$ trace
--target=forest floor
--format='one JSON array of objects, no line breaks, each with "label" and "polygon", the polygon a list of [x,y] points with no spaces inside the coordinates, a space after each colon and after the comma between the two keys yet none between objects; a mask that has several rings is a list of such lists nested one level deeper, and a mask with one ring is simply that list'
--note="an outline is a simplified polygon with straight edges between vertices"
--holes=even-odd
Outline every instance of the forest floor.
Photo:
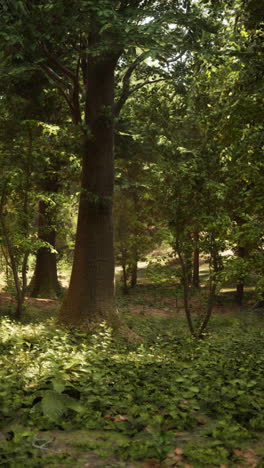
[{"label": "forest floor", "polygon": [[[57,328],[53,321],[61,302],[56,300],[27,298],[22,323],[3,317],[0,330],[1,369],[0,398],[3,410],[0,419],[0,466],[13,468],[34,467],[119,468],[226,468],[264,468],[264,354],[263,349],[264,311],[250,312],[250,304],[242,308],[234,303],[232,286],[221,293],[214,308],[207,336],[199,342],[190,337],[186,325],[182,299],[168,280],[168,273],[154,281],[145,273],[144,264],[139,274],[139,285],[125,297],[118,289],[118,308],[126,323],[144,339],[142,344],[129,344],[115,339],[104,325],[92,337],[80,332],[70,333]],[[0,315],[12,317],[14,302],[9,295],[3,292],[0,296]],[[191,299],[194,320],[198,320],[203,308],[203,294],[198,293]]]}]

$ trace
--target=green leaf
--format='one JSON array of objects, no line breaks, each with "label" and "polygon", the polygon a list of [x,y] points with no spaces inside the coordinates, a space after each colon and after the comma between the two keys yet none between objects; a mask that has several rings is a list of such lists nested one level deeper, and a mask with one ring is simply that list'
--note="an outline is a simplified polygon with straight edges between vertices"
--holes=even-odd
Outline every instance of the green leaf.
[{"label": "green leaf", "polygon": [[46,391],[44,396],[42,399],[41,404],[43,412],[44,415],[53,420],[56,420],[64,414],[66,410],[65,401],[64,395],[62,395],[54,391],[49,390],[47,391]]},{"label": "green leaf", "polygon": [[199,392],[199,388],[195,386],[192,386],[188,389],[191,391],[197,393]]},{"label": "green leaf", "polygon": [[58,393],[62,393],[64,391],[65,387],[65,383],[62,379],[58,378],[54,378],[53,380],[52,378],[52,383],[54,391]]}]

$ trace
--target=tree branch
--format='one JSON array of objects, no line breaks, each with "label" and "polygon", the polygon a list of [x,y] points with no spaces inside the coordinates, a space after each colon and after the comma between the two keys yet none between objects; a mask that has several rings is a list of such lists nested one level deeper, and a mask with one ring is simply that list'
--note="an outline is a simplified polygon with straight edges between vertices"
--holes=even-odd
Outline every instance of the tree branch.
[{"label": "tree branch", "polygon": [[159,82],[168,80],[168,78],[159,78],[161,79],[150,80],[142,83],[136,86],[130,90],[129,96],[146,85]]},{"label": "tree branch", "polygon": [[118,117],[123,106],[128,98],[135,92],[147,85],[159,82],[169,80],[166,78],[161,78],[159,79],[151,80],[143,82],[129,90],[123,98],[122,100],[122,95],[117,103],[116,103],[114,111],[115,116]]},{"label": "tree branch", "polygon": [[121,110],[123,106],[130,94],[130,82],[132,74],[138,65],[143,61],[150,55],[150,51],[146,52],[144,52],[138,56],[134,62],[129,66],[123,78],[122,83],[123,83],[121,95],[118,101],[116,102],[114,110],[114,114],[117,116],[119,115]]},{"label": "tree branch", "polygon": [[64,75],[69,77],[72,80],[76,79],[75,78],[75,73],[60,62],[55,56],[51,54],[47,48],[47,47],[44,43],[43,47],[45,52],[47,56],[58,68]]},{"label": "tree branch", "polygon": [[53,69],[46,65],[42,65],[41,67],[48,75],[53,81],[60,84],[60,85],[64,85],[64,87],[68,87],[69,85],[65,83],[65,82],[62,77],[59,76]]},{"label": "tree branch", "polygon": [[81,113],[79,95],[80,88],[79,83],[79,76],[81,61],[80,57],[79,56],[77,63],[75,75],[75,78],[73,82],[72,95],[72,107],[73,111],[72,114],[73,118],[73,122],[76,124],[81,123]]},{"label": "tree branch", "polygon": [[[65,82],[62,77],[61,77],[52,69],[46,65],[42,65],[42,68],[46,73],[53,81],[56,85],[59,91],[64,98],[68,105],[71,113],[73,122],[75,123],[79,123],[80,121],[79,114],[80,116],[79,102],[79,98],[78,100],[78,104],[77,109],[75,109],[76,101],[76,85],[77,84],[73,83],[72,88],[72,95],[73,103],[71,100],[71,96],[67,94],[66,90],[70,87],[70,85],[65,83]],[[78,87],[77,96],[78,98],[78,93],[79,89]],[[77,116],[77,111],[78,113],[78,119]]]}]

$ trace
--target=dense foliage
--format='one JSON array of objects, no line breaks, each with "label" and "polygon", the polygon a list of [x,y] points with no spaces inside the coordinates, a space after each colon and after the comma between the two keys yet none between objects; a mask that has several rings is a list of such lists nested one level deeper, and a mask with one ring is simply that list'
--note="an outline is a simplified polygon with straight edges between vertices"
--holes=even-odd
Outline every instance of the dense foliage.
[{"label": "dense foliage", "polygon": [[[75,431],[83,430],[86,434],[71,447],[71,455],[77,450],[91,450],[104,457],[113,456],[118,460],[142,460],[151,458],[172,464],[176,447],[183,450],[182,461],[196,467],[228,465],[235,466],[243,452],[243,448],[253,445],[264,428],[263,372],[264,368],[263,339],[263,318],[253,316],[247,320],[231,317],[214,319],[208,337],[201,342],[189,337],[182,319],[157,319],[131,316],[129,320],[132,326],[144,333],[144,345],[131,345],[114,339],[110,330],[104,323],[93,335],[82,332],[66,332],[55,327],[53,321],[25,325],[15,323],[6,318],[1,319],[1,383],[2,429],[1,458],[9,466],[23,466],[26,458],[29,466],[47,466],[48,460],[59,463],[61,455],[36,448],[37,440],[43,438],[42,445],[49,441],[60,431],[64,431],[66,441],[68,432],[74,441]],[[73,461],[68,454],[68,465]],[[67,463],[66,448],[63,457]]]}]

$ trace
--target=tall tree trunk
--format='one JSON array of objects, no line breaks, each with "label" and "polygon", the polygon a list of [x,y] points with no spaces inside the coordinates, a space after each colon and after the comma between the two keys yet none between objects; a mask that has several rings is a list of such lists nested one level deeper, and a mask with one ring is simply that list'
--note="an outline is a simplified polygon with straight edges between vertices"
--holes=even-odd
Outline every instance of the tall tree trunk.
[{"label": "tall tree trunk", "polygon": [[[32,280],[29,289],[32,297],[55,298],[61,294],[61,287],[59,283],[57,272],[57,262],[56,253],[52,252],[50,248],[43,246],[37,251],[35,268]],[[39,203],[39,214],[38,218],[39,230],[38,236],[41,241],[49,243],[55,250],[56,238],[56,230],[54,226],[56,222],[57,206],[52,206],[48,201],[40,200]],[[42,181],[44,191],[50,194],[58,193],[58,180],[56,175],[51,174],[46,176],[44,181]]]},{"label": "tall tree trunk", "polygon": [[[41,247],[38,251],[36,257],[36,263],[33,277],[29,288],[31,289],[31,297],[36,297],[51,298],[58,297],[61,292],[61,287],[58,280],[57,271],[57,265],[56,254],[47,247]],[[49,204],[42,200],[39,203],[39,238],[41,241],[48,242],[55,249],[56,237],[56,232],[52,225],[52,220],[50,223],[50,209]]]},{"label": "tall tree trunk", "polygon": [[89,90],[89,99],[87,100],[86,121],[90,133],[87,137],[82,169],[81,190],[74,257],[73,266],[68,293],[59,312],[59,321],[66,324],[75,325],[91,325],[101,320],[106,320],[114,326],[119,321],[114,305],[114,256],[112,211],[114,176],[113,153],[113,130],[114,78],[115,60],[110,61],[94,57],[89,60],[89,72],[87,82],[87,90]]},{"label": "tall tree trunk", "polygon": [[195,231],[193,235],[196,245],[194,249],[193,256],[193,276],[192,281],[193,285],[195,288],[199,288],[200,285],[199,280],[199,249],[198,245],[199,239],[199,232]]}]

